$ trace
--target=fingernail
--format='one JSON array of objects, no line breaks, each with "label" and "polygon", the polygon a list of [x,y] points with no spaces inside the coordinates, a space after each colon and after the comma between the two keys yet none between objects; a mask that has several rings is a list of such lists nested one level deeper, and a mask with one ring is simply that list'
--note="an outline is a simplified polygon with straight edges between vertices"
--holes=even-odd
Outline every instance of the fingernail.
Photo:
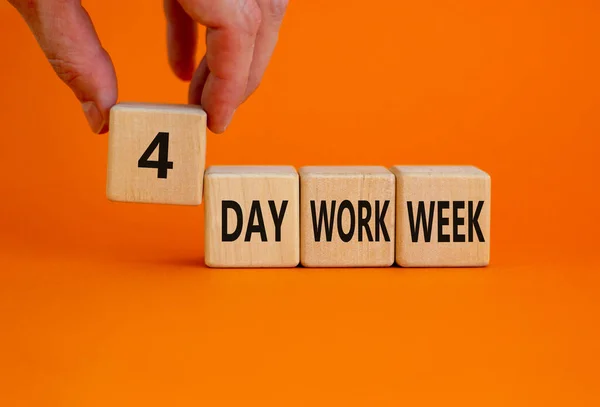
[{"label": "fingernail", "polygon": [[105,121],[100,111],[97,107],[95,103],[90,101],[91,102],[86,102],[82,103],[82,108],[84,112],[85,116],[92,131],[97,134],[101,132],[105,126]]},{"label": "fingernail", "polygon": [[226,130],[229,126],[237,109],[234,109],[230,115],[225,122],[224,128],[223,131],[227,131]]}]

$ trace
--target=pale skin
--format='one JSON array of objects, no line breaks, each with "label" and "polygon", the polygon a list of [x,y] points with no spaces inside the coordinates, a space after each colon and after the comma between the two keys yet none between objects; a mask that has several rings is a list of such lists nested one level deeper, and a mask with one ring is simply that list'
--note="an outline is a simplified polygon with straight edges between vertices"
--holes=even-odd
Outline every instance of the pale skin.
[{"label": "pale skin", "polygon": [[[164,0],[164,10],[167,22],[168,56],[169,63],[175,75],[184,81],[190,81],[188,103],[201,105],[208,114],[208,127],[212,132],[223,133],[231,121],[236,108],[248,98],[258,87],[277,43],[279,30],[289,0]],[[7,0],[16,8],[26,21],[50,63],[61,80],[69,86],[81,103],[84,113],[93,132],[102,134],[108,130],[110,108],[117,102],[117,80],[114,67],[107,51],[103,48],[95,30],[91,19],[79,0]],[[206,27],[206,53],[197,66],[195,59],[198,36],[198,23]]]}]

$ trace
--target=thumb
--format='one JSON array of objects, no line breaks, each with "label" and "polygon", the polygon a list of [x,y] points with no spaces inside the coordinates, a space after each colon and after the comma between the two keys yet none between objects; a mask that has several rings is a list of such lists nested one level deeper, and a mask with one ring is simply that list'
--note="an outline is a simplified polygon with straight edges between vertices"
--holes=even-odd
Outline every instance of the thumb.
[{"label": "thumb", "polygon": [[13,2],[28,24],[54,70],[63,82],[68,85],[82,104],[82,109],[91,128],[96,134],[108,131],[109,114],[110,108],[117,102],[117,82],[114,67],[109,55],[102,47],[91,20],[88,14],[79,2],[73,1],[52,0],[43,2],[35,1]]}]

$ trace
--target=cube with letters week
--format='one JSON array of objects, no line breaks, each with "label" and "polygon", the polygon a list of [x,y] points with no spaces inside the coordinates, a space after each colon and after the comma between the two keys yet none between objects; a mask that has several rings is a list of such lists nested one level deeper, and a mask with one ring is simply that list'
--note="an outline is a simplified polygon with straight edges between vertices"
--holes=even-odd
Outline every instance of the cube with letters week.
[{"label": "cube with letters week", "polygon": [[296,267],[299,262],[299,182],[297,170],[290,166],[212,166],[207,169],[205,175],[205,264],[210,267]]},{"label": "cube with letters week", "polygon": [[110,115],[110,133],[108,139],[108,158],[107,195],[110,200],[128,202],[189,205],[200,205],[202,197],[202,185],[205,162],[206,114],[199,106],[134,103],[123,103],[112,107]]},{"label": "cube with letters week", "polygon": [[396,166],[391,169],[397,178],[396,209],[396,261],[400,266],[411,267],[454,267],[485,266],[489,264],[490,250],[490,225],[491,181],[490,176],[480,169],[469,166]]},{"label": "cube with letters week", "polygon": [[394,259],[395,201],[395,179],[392,173],[383,167],[356,166],[352,167],[309,167],[300,168],[301,200],[301,263],[308,267],[383,267],[392,266]]}]

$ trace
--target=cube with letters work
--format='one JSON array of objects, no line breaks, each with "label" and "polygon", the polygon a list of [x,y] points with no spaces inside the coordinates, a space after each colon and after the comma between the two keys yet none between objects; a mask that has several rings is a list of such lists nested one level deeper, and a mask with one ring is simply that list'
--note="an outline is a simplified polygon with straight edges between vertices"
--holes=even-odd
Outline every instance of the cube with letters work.
[{"label": "cube with letters work", "polygon": [[299,262],[299,183],[297,170],[290,166],[212,166],[207,169],[205,175],[205,264],[210,267],[296,267]]},{"label": "cube with letters work", "polygon": [[387,267],[392,265],[394,261],[395,199],[395,179],[392,173],[383,167],[358,166],[346,167],[309,166],[300,169],[301,201],[301,263],[308,267]]},{"label": "cube with letters work", "polygon": [[205,159],[206,127],[206,114],[199,106],[179,105],[167,105],[136,103],[122,103],[111,108],[108,156],[107,195],[110,200],[128,202],[189,205],[200,205],[202,198],[202,188]]},{"label": "cube with letters work", "polygon": [[391,169],[397,178],[396,209],[396,261],[400,266],[411,267],[455,267],[484,266],[488,265],[490,256],[490,225],[491,179],[488,174],[477,168],[469,166],[396,166]]}]

